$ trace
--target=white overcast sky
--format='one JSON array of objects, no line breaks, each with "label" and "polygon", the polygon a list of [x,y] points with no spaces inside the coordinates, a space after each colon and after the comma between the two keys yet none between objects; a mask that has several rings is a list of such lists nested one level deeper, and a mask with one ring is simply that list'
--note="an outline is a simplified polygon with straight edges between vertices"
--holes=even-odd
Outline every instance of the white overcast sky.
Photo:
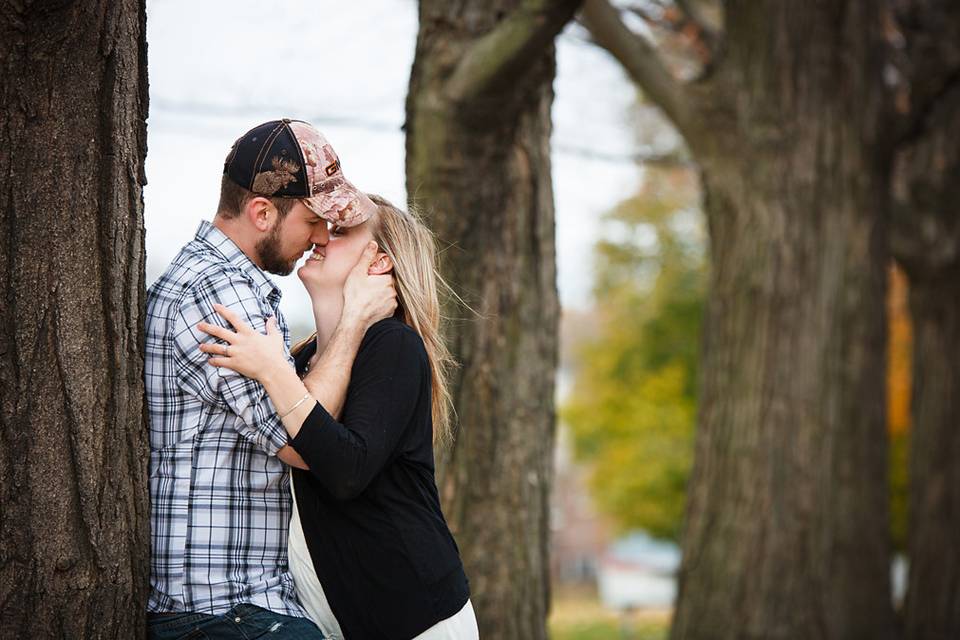
[{"label": "white overcast sky", "polygon": [[[216,207],[223,159],[236,137],[262,121],[287,116],[311,121],[322,131],[338,151],[347,176],[364,190],[379,192],[399,205],[405,203],[403,118],[405,98],[417,31],[417,12],[415,0],[371,0],[352,2],[305,0],[249,1],[147,0],[147,28],[150,101],[145,207],[148,285],[159,275],[182,245],[192,237],[200,220],[211,219]],[[552,147],[553,175],[557,214],[558,284],[563,306],[583,308],[590,303],[592,247],[600,232],[599,216],[637,189],[640,170],[628,160],[615,160],[634,151],[636,137],[628,121],[635,101],[635,90],[615,62],[600,50],[584,42],[578,27],[569,27],[559,39]],[[306,297],[296,276],[274,277],[284,291],[283,307],[290,322],[303,325],[311,321]]]}]

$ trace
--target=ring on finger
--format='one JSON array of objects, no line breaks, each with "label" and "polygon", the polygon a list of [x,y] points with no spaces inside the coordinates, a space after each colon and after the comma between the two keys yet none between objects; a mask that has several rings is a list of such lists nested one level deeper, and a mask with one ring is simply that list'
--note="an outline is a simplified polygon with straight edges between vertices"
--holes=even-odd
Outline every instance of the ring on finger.
[{"label": "ring on finger", "polygon": [[228,344],[224,346],[224,354],[223,352],[224,357],[229,357],[229,351],[230,345]]}]

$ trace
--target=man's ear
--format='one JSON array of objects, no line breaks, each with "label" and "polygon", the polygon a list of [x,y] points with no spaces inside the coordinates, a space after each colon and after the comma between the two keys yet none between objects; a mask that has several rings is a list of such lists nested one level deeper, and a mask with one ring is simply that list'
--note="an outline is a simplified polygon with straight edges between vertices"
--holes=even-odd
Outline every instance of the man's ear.
[{"label": "man's ear", "polygon": [[244,208],[244,215],[249,222],[260,232],[267,232],[272,230],[278,214],[276,209],[267,198],[261,197],[254,197],[247,202]]},{"label": "man's ear", "polygon": [[379,252],[368,269],[368,275],[381,275],[389,273],[393,270],[393,264],[391,259],[385,252]]}]

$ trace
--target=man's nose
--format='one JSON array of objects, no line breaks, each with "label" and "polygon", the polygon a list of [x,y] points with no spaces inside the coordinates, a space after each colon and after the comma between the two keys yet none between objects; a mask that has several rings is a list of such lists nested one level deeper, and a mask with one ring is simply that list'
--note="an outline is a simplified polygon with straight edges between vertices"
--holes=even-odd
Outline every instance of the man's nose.
[{"label": "man's nose", "polygon": [[315,225],[313,232],[310,237],[311,242],[316,245],[326,245],[329,240],[329,231],[326,224],[321,222]]}]

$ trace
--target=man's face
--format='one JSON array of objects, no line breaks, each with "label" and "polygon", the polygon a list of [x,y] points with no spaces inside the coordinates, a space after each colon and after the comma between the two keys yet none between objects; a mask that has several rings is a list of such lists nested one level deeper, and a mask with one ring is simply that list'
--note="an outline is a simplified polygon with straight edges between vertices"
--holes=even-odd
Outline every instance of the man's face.
[{"label": "man's face", "polygon": [[257,256],[261,265],[265,271],[278,275],[288,275],[302,256],[315,245],[323,245],[327,243],[329,236],[326,222],[301,203],[297,203],[284,218],[276,223],[268,235],[260,240],[256,245]]}]

